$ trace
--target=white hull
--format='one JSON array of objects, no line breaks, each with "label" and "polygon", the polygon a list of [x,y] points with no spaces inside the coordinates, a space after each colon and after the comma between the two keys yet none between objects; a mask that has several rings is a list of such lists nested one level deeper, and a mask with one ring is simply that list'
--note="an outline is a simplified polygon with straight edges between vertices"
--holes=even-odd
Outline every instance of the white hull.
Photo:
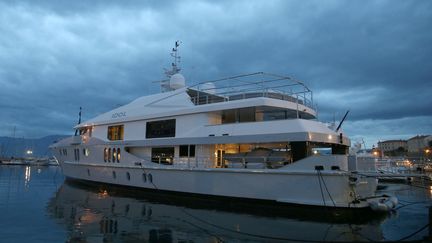
[{"label": "white hull", "polygon": [[[64,175],[70,178],[119,185],[158,190],[237,198],[268,200],[282,203],[336,207],[348,207],[359,208],[368,207],[368,202],[364,200],[354,204],[355,196],[371,196],[369,195],[361,195],[362,191],[366,192],[373,191],[377,184],[376,179],[370,178],[363,178],[354,185],[349,181],[350,173],[335,171],[324,171],[319,173],[315,171],[287,171],[240,169],[178,169],[106,166],[85,164],[78,164],[71,162],[61,163]],[[127,172],[131,176],[128,180]],[[116,174],[114,179],[113,170]]]},{"label": "white hull", "polygon": [[[264,200],[281,203],[331,207],[354,208],[368,207],[375,196],[377,179],[349,173],[347,152],[350,142],[339,127],[335,129],[327,124],[316,121],[316,112],[313,107],[312,92],[302,83],[287,77],[262,73],[255,73],[217,80],[217,84],[205,83],[195,86],[171,89],[166,92],[142,97],[78,125],[76,136],[64,139],[50,146],[63,169],[64,174],[69,178],[147,189],[245,199]],[[395,208],[384,204],[385,199],[373,204],[380,208]]]}]

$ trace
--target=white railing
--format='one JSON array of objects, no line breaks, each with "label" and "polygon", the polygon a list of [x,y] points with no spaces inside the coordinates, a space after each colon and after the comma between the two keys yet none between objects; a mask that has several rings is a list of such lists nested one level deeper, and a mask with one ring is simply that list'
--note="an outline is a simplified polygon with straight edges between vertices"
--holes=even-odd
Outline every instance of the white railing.
[{"label": "white railing", "polygon": [[260,97],[267,97],[271,98],[291,101],[308,107],[314,109],[312,91],[302,82],[290,77],[260,72],[249,74],[214,80],[205,81],[189,87],[189,91],[191,95],[193,104],[198,105],[244,99]]},{"label": "white railing", "polygon": [[156,157],[143,159],[143,162],[155,163],[160,165],[171,166],[175,168],[265,168],[272,169],[281,167],[291,162],[287,157],[265,156],[248,156],[238,157],[230,156],[226,158],[208,157],[192,157],[188,158],[178,157],[163,157],[159,156],[161,157]]}]

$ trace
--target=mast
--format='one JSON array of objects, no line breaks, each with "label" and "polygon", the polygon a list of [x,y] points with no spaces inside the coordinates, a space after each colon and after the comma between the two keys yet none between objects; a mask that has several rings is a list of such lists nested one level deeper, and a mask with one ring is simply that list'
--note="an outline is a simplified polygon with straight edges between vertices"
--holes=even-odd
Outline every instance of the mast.
[{"label": "mast", "polygon": [[[79,113],[78,126],[81,122],[81,117],[82,111],[82,107],[80,107],[79,109]],[[78,129],[76,129],[75,132],[75,136],[79,135],[78,134]]]},{"label": "mast", "polygon": [[171,69],[168,69],[164,68],[164,72],[167,77],[167,79],[162,81],[160,81],[161,87],[161,91],[164,92],[171,91],[185,86],[185,81],[183,76],[179,73],[181,69],[179,66],[181,57],[180,56],[178,51],[178,47],[179,47],[181,43],[179,40],[175,41],[175,46],[170,54],[173,59],[174,59],[172,63],[171,64]]},{"label": "mast", "polygon": [[179,73],[181,69],[179,66],[181,57],[180,56],[178,52],[178,47],[179,47],[181,42],[178,40],[176,41],[175,42],[175,46],[176,47],[172,48],[172,52],[170,54],[174,59],[174,60],[171,64],[171,70],[169,70],[165,69],[165,74],[166,74],[168,78],[170,78],[175,74]]}]

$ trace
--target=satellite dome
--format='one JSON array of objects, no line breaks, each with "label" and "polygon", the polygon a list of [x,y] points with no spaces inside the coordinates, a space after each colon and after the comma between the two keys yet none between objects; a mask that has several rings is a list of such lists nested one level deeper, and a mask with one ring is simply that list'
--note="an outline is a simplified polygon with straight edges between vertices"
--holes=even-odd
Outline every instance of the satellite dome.
[{"label": "satellite dome", "polygon": [[184,76],[179,73],[172,75],[170,79],[170,83],[169,84],[170,88],[175,89],[173,90],[185,87],[185,80]]}]

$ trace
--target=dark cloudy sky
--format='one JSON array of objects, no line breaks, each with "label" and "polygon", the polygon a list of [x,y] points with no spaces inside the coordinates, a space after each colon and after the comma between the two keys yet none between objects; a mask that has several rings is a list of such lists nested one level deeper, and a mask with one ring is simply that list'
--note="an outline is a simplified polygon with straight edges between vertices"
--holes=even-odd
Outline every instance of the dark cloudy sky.
[{"label": "dark cloudy sky", "polygon": [[354,141],[364,137],[369,147],[378,140],[408,138],[415,134],[432,134],[432,0],[368,1],[251,1],[120,1],[48,0],[8,1],[2,0],[0,6],[0,136],[11,136],[16,126],[16,137],[40,137],[53,134],[71,134],[76,121],[79,107],[83,105],[83,120],[87,119],[144,95],[158,91],[159,87],[151,81],[163,79],[163,69],[171,62],[169,52],[175,40],[181,40],[182,70],[189,84],[205,80],[258,71],[288,75],[304,81],[314,92],[314,97],[319,109],[319,118],[324,121],[339,120],[349,108],[350,114],[344,128]]}]

